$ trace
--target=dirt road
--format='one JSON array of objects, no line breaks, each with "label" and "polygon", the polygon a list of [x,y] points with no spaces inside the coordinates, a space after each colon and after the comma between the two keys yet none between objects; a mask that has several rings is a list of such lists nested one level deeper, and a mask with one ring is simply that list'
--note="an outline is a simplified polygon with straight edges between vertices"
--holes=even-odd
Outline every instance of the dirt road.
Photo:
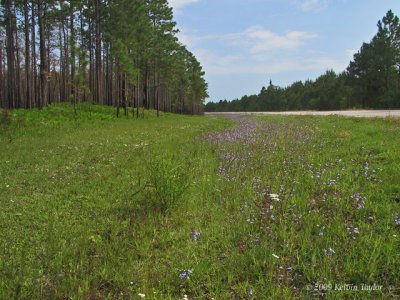
[{"label": "dirt road", "polygon": [[323,116],[330,115],[336,115],[354,117],[400,117],[400,110],[350,110],[346,111],[301,111],[279,112],[224,112],[206,113],[206,115],[247,115],[251,114],[272,115],[319,115]]}]

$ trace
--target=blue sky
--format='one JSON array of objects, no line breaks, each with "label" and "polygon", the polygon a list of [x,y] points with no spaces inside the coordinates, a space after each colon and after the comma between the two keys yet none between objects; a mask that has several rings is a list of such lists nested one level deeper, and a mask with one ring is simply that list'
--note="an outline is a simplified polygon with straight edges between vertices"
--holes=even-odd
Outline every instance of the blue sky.
[{"label": "blue sky", "polygon": [[286,86],[297,80],[315,79],[329,68],[339,72],[344,70],[354,54],[361,46],[363,42],[369,42],[376,32],[376,24],[391,8],[398,16],[400,12],[400,2],[392,0],[169,0],[170,5],[174,8],[174,16],[180,31],[178,37],[200,61],[206,73],[210,97],[207,101],[230,100],[247,95],[259,93],[262,86],[267,86],[270,78],[275,85]]}]

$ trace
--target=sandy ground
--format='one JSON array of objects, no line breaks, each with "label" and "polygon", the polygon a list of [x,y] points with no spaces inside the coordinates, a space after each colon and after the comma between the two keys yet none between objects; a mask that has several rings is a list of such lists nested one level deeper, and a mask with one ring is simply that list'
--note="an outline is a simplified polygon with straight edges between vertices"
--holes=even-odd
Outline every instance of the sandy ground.
[{"label": "sandy ground", "polygon": [[206,115],[246,115],[250,114],[271,115],[319,115],[323,116],[330,115],[335,115],[355,117],[400,117],[400,110],[350,110],[348,111],[301,111],[279,112],[226,112],[210,113],[206,113]]}]

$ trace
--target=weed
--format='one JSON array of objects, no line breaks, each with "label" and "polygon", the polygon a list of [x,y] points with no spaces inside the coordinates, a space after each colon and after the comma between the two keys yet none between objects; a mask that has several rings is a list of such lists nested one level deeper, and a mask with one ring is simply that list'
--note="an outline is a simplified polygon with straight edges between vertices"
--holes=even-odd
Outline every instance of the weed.
[{"label": "weed", "polygon": [[179,201],[184,193],[188,189],[189,183],[189,161],[179,162],[177,159],[159,156],[149,163],[149,186],[151,187],[149,197],[152,202],[152,206],[158,208],[162,211],[170,210],[175,208],[179,205]]}]

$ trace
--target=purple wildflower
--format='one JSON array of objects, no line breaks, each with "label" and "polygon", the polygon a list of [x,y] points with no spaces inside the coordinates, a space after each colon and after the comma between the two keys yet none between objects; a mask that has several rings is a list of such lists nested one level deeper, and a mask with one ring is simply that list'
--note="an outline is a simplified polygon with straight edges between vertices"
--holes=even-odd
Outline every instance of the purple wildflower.
[{"label": "purple wildflower", "polygon": [[200,236],[200,232],[196,230],[193,229],[191,234],[193,241],[196,241],[194,242],[198,241]]},{"label": "purple wildflower", "polygon": [[261,178],[257,177],[254,177],[253,180],[253,186],[258,186],[261,181],[262,181]]},{"label": "purple wildflower", "polygon": [[189,269],[185,270],[183,270],[179,275],[180,279],[184,280],[186,279],[190,279],[190,276],[189,275],[193,273],[193,270]]},{"label": "purple wildflower", "polygon": [[280,199],[278,194],[268,194],[267,196],[270,200],[274,200],[275,201],[280,202]]},{"label": "purple wildflower", "polygon": [[251,218],[250,218],[246,220],[248,221],[247,222],[250,224],[254,224],[255,220]]},{"label": "purple wildflower", "polygon": [[395,220],[395,224],[399,226],[400,226],[400,216],[397,214],[396,213]]},{"label": "purple wildflower", "polygon": [[357,236],[360,232],[359,233],[359,228],[357,227],[356,227],[351,226],[347,227],[347,230],[348,232],[355,241],[356,238],[356,234]]},{"label": "purple wildflower", "polygon": [[350,197],[351,201],[352,199],[356,207],[356,209],[359,209],[364,208],[365,204],[365,202],[366,198],[359,193],[358,192],[356,193]]},{"label": "purple wildflower", "polygon": [[338,182],[335,180],[330,180],[324,184],[330,186],[333,185],[334,185]]},{"label": "purple wildflower", "polygon": [[326,249],[323,250],[325,254],[325,255],[329,255],[336,254],[335,250],[333,248],[329,247],[330,248],[326,250]]}]

